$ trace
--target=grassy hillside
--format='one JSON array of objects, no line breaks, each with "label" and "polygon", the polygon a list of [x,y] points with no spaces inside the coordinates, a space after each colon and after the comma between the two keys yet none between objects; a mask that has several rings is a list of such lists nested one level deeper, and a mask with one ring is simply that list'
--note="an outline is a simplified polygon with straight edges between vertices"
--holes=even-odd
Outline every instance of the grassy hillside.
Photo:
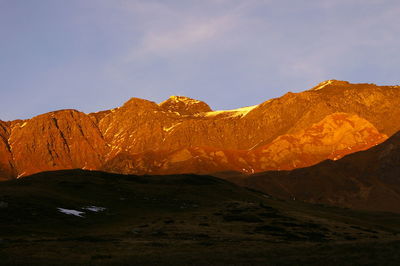
[{"label": "grassy hillside", "polygon": [[[277,200],[265,194],[243,188],[213,177],[189,175],[163,176],[128,176],[78,170],[41,173],[27,178],[0,183],[0,265],[71,265],[76,264],[103,265],[153,265],[157,264],[170,265],[184,264],[207,265],[225,264],[246,265],[258,264],[265,265],[352,265],[357,264],[396,265],[400,260],[398,252],[400,245],[400,218],[398,214],[358,211],[321,205],[315,205],[294,201]],[[62,213],[59,208],[82,212],[81,217]],[[89,206],[101,207],[106,209],[96,212],[88,210]]]}]

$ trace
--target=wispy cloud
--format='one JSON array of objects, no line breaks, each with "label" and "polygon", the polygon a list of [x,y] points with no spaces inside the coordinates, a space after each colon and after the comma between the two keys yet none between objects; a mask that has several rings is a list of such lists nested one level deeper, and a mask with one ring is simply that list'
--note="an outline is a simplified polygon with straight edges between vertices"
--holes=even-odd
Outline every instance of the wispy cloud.
[{"label": "wispy cloud", "polygon": [[128,58],[128,60],[132,60],[146,56],[170,56],[177,52],[180,52],[197,47],[217,37],[222,35],[234,27],[236,23],[235,17],[229,15],[216,18],[212,18],[205,21],[194,21],[186,23],[179,28],[169,31],[151,31],[146,33],[142,41],[138,47],[134,47],[132,53]]},{"label": "wispy cloud", "polygon": [[[138,30],[142,31],[141,40],[133,46],[126,59],[128,61],[154,56],[159,57],[167,57],[176,55],[176,53],[184,53],[188,51],[197,49],[214,41],[222,37],[240,24],[247,6],[245,2],[240,1],[239,3],[228,5],[227,9],[222,9],[214,14],[210,14],[206,15],[202,12],[196,12],[195,8],[187,10],[182,10],[178,8],[173,9],[167,5],[153,4],[140,4],[136,3],[130,6],[131,10],[137,14],[139,12],[142,16],[164,18],[158,20],[152,21],[152,24]],[[222,5],[228,3],[224,0],[209,0],[205,2],[216,3]]]}]

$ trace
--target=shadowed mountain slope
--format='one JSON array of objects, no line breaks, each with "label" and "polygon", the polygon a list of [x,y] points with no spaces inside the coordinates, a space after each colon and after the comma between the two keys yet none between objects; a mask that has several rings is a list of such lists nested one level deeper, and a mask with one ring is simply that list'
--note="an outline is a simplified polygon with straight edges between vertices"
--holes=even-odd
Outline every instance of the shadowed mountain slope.
[{"label": "shadowed mountain slope", "polygon": [[285,198],[330,204],[360,209],[400,212],[400,131],[383,143],[368,150],[355,153],[336,161],[327,160],[311,167],[297,169],[290,171],[273,171],[247,176],[233,177],[233,175],[227,178],[241,185],[257,189],[278,197]]}]

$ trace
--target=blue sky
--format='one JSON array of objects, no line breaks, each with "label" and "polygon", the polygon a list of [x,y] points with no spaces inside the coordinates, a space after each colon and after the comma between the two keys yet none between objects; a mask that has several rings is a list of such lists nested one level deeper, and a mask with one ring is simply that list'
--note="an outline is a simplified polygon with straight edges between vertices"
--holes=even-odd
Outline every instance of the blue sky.
[{"label": "blue sky", "polygon": [[15,0],[0,0],[0,120],[7,120],[30,117],[53,110],[71,108],[89,112],[112,108],[121,105],[131,97],[139,97],[159,102],[173,95],[183,95],[206,101],[213,109],[230,109],[257,104],[271,98],[280,96],[289,91],[296,92],[310,88],[323,80],[336,79],[386,85],[400,84],[400,1],[396,0],[183,0]]}]

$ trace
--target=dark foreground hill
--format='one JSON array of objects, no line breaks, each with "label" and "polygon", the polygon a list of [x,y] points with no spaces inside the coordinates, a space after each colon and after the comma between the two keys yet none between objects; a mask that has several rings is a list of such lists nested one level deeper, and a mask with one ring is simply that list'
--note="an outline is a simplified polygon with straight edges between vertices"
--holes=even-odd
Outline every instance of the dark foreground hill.
[{"label": "dark foreground hill", "polygon": [[227,178],[241,185],[260,190],[280,198],[294,198],[305,201],[323,203],[359,209],[388,211],[400,213],[400,131],[386,141],[368,150],[355,153],[336,161],[328,160],[313,166],[289,171],[273,171],[257,174],[250,176],[233,176]]},{"label": "dark foreground hill", "polygon": [[0,183],[0,265],[182,265],[361,265],[397,265],[400,261],[400,214],[359,211],[292,201],[277,200],[265,194],[243,188],[214,177],[190,175],[152,176],[128,176],[79,170],[40,173],[30,177]]}]

